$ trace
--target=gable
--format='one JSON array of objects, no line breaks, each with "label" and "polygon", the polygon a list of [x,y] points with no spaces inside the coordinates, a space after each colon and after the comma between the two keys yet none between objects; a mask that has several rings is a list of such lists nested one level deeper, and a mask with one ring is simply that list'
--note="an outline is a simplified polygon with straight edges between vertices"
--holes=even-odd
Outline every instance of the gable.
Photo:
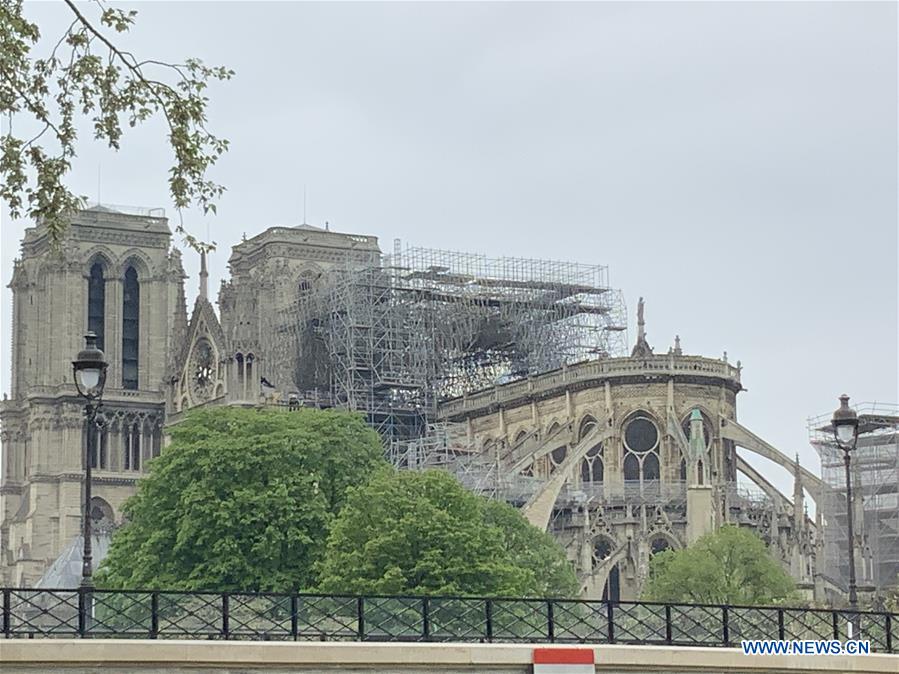
[{"label": "gable", "polygon": [[175,381],[174,401],[175,409],[179,411],[200,405],[227,394],[227,370],[228,342],[210,301],[202,297],[198,297],[195,303],[187,333],[187,338],[182,347],[176,363],[177,380]]}]

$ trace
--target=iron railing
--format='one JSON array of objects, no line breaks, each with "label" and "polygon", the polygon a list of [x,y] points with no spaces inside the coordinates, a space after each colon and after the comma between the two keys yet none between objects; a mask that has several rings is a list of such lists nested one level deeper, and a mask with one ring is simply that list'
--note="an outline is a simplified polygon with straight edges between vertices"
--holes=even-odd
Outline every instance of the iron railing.
[{"label": "iron railing", "polygon": [[463,597],[371,596],[226,592],[139,591],[88,589],[29,589],[3,588],[2,593],[2,636],[7,639],[36,637],[344,641],[612,643],[726,647],[738,645],[743,639],[818,640],[868,639],[873,652],[899,653],[899,615],[892,613],[802,608],[594,601],[571,599],[532,599]]}]

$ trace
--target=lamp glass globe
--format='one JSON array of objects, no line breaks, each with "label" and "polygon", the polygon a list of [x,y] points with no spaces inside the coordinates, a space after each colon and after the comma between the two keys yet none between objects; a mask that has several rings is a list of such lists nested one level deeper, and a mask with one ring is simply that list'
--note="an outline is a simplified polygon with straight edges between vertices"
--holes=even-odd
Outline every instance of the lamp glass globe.
[{"label": "lamp glass globe", "polygon": [[86,393],[91,393],[95,391],[99,384],[101,374],[99,368],[88,368],[86,369],[78,370],[77,375],[81,389]]},{"label": "lamp glass globe", "polygon": [[837,436],[840,442],[848,446],[853,440],[855,431],[853,425],[849,424],[845,424],[837,426]]}]

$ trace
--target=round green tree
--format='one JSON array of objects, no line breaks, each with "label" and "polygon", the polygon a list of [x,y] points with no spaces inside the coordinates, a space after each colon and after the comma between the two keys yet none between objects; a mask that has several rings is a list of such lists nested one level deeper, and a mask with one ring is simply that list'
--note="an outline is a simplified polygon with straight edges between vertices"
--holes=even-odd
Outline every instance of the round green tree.
[{"label": "round green tree", "polygon": [[171,430],[172,441],[150,465],[148,475],[139,482],[138,491],[124,506],[127,524],[116,533],[97,579],[105,587],[267,591],[292,591],[315,584],[314,565],[321,556],[330,526],[342,507],[348,487],[365,481],[383,462],[380,438],[355,414],[307,409],[292,411],[221,408],[194,411]]},{"label": "round green tree", "polygon": [[362,486],[350,490],[347,503],[333,525],[325,556],[320,566],[320,590],[332,593],[514,596],[573,596],[577,590],[577,579],[562,550],[550,536],[530,525],[513,507],[482,498],[466,490],[454,477],[442,471],[419,472],[383,470]]},{"label": "round green tree", "polygon": [[768,605],[795,599],[795,583],[768,551],[763,541],[749,530],[735,526],[726,526],[700,538],[694,545],[679,551],[668,550],[653,556],[650,566],[650,576],[644,595],[645,599],[665,602],[746,605]]}]

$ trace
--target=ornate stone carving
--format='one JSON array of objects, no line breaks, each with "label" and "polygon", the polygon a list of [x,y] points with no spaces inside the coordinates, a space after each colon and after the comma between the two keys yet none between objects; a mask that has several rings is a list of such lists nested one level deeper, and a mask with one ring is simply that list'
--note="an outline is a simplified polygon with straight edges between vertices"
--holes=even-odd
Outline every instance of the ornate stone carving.
[{"label": "ornate stone carving", "polygon": [[170,241],[170,235],[162,234],[137,232],[132,230],[117,230],[85,226],[78,227],[82,240],[128,246],[139,246],[145,248],[156,248],[167,249]]}]

